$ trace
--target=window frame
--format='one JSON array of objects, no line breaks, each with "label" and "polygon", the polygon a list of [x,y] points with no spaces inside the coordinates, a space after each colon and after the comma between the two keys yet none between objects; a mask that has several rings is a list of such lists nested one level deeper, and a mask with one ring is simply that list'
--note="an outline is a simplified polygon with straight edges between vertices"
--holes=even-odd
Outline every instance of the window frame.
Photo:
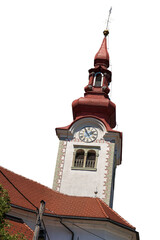
[{"label": "window frame", "polygon": [[[78,154],[82,152],[83,152],[82,156],[83,154],[83,158],[81,160],[83,162],[82,165],[83,168],[85,156],[85,151],[82,149],[78,149],[75,154],[75,159],[73,164],[74,164],[74,167],[76,167],[78,166],[75,166],[76,164],[75,165],[76,161],[80,160],[79,159],[77,157]],[[80,167],[81,168],[79,165],[78,168]]]},{"label": "window frame", "polygon": [[[91,168],[94,168],[95,167],[95,163],[96,163],[96,151],[95,150],[90,150],[87,152],[86,162],[85,162],[85,168],[90,168],[87,166],[88,164],[87,162],[89,162],[89,161],[93,161],[93,163],[91,165],[94,164],[94,167],[91,167]],[[89,155],[91,156],[90,154],[94,154],[94,159],[89,159]],[[90,164],[89,165],[90,165]]]},{"label": "window frame", "polygon": [[[103,76],[102,72],[98,72],[96,73],[95,74],[93,83],[93,87],[98,88],[102,87],[103,83]],[[96,86],[96,79],[97,75],[101,75],[101,82],[100,86]]]},{"label": "window frame", "polygon": [[[84,146],[80,145],[74,145],[73,157],[71,169],[74,170],[92,171],[97,171],[97,165],[99,154],[100,146],[88,146],[82,145]],[[84,157],[83,166],[81,167],[75,167],[75,163],[76,157],[77,152],[81,150],[85,151],[84,152]],[[87,156],[90,151],[94,151],[95,153],[95,162],[94,167],[86,167]]]}]

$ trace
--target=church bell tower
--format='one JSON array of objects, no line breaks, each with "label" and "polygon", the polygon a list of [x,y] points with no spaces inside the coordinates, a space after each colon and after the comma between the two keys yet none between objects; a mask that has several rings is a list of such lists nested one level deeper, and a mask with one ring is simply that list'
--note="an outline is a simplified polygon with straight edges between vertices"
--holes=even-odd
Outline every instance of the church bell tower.
[{"label": "church bell tower", "polygon": [[105,29],[103,40],[99,50],[95,56],[94,61],[94,68],[89,69],[89,78],[88,85],[83,89],[85,90],[84,97],[74,100],[72,104],[73,116],[73,121],[69,126],[65,127],[56,128],[56,133],[59,139],[59,147],[53,185],[53,189],[62,193],[75,196],[99,197],[111,207],[112,207],[113,201],[115,174],[117,165],[121,164],[122,150],[122,133],[117,131],[113,130],[116,125],[116,107],[109,97],[109,85],[112,79],[112,74],[109,70],[109,56],[107,48],[107,36],[110,32]]}]

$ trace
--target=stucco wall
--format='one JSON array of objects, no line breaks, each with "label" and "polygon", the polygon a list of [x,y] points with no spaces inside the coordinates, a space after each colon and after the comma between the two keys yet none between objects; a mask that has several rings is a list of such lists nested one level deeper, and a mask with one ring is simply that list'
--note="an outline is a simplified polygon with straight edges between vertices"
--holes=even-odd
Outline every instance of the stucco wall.
[{"label": "stucco wall", "polygon": [[[79,170],[75,170],[71,169],[72,165],[73,157],[74,145],[79,144],[83,147],[84,146],[82,145],[87,146],[87,144],[81,142],[81,143],[75,140],[73,141],[67,142],[67,145],[65,157],[65,162],[63,172],[62,180],[60,190],[60,192],[65,193],[70,195],[81,196],[87,196],[94,197],[95,195],[94,191],[95,193],[96,189],[98,192],[96,197],[105,198],[106,193],[106,189],[109,195],[109,190],[111,182],[111,178],[113,159],[112,148],[113,148],[110,142],[107,142],[103,140],[101,140],[97,141],[89,145],[93,147],[99,146],[100,147],[99,151],[99,155],[97,161],[97,170],[95,171]],[[108,189],[105,188],[108,187]]]},{"label": "stucco wall", "polygon": [[[115,143],[106,139],[106,130],[104,126],[96,120],[88,119],[88,123],[87,120],[76,123],[72,128],[73,135],[72,139],[60,140],[54,179],[53,189],[69,195],[78,196],[84,196],[95,197],[95,190],[98,192],[96,196],[104,200],[108,205],[113,204],[109,201],[112,199],[111,192],[112,184],[113,178],[112,180],[113,173],[114,159]],[[73,169],[73,161],[74,157],[73,154],[77,146],[84,148],[95,148],[98,153],[96,169]],[[85,143],[79,139],[79,132],[81,128],[88,124],[96,128],[98,132],[98,137],[94,142],[90,143]],[[105,140],[103,137],[105,134]]]}]

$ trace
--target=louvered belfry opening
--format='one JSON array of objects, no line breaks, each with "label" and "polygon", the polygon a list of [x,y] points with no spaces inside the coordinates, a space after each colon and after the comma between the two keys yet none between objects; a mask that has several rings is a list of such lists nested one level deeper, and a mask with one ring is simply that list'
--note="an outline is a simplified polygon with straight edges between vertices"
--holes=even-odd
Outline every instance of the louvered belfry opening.
[{"label": "louvered belfry opening", "polygon": [[96,76],[95,83],[95,87],[101,87],[101,83],[102,77],[101,73],[98,73]]},{"label": "louvered belfry opening", "polygon": [[84,159],[84,150],[78,150],[76,153],[74,165],[74,167],[83,167]]},{"label": "louvered belfry opening", "polygon": [[96,167],[95,166],[96,154],[96,152],[92,150],[88,152],[87,155],[86,163],[85,167],[92,168]]}]

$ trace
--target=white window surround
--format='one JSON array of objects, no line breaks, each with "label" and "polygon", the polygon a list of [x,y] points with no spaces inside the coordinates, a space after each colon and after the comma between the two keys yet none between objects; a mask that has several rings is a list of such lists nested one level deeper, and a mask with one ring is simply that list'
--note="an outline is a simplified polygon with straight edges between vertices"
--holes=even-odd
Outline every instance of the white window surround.
[{"label": "white window surround", "polygon": [[96,86],[96,77],[99,73],[101,76],[101,86],[100,87],[102,87],[103,81],[103,77],[104,77],[102,73],[101,72],[97,72],[96,74],[95,72],[93,83],[93,87],[97,87],[99,86]]},{"label": "white window surround", "polygon": [[[74,145],[73,158],[72,165],[71,169],[74,170],[81,170],[96,171],[97,169],[97,163],[99,154],[100,146],[91,146],[85,145],[87,146],[83,145]],[[81,167],[77,167],[75,166],[76,154],[79,151],[84,151],[84,157],[83,166]],[[95,160],[94,167],[86,167],[87,157],[88,153],[92,151],[96,152],[95,153]]]}]

